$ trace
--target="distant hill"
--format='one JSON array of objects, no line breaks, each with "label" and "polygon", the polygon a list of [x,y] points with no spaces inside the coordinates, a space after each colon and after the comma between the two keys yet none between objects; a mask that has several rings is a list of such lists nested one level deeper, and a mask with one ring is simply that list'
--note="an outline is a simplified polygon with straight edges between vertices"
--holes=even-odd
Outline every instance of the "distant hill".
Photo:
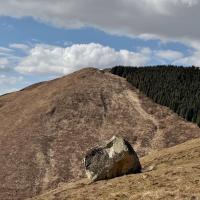
[{"label": "distant hill", "polygon": [[84,177],[83,163],[82,160],[86,151],[101,141],[109,139],[114,135],[123,135],[133,145],[140,157],[150,153],[150,152],[179,144],[193,138],[200,137],[200,130],[195,124],[187,122],[171,111],[166,107],[161,106],[155,103],[141,93],[123,78],[104,71],[92,68],[87,68],[64,77],[51,81],[41,83],[31,86],[20,91],[5,95],[0,97],[0,199],[23,199],[43,193],[45,190],[57,187],[59,183],[74,180]]},{"label": "distant hill", "polygon": [[200,69],[196,67],[167,66],[162,66],[140,67],[128,67],[118,66],[111,69],[112,73],[126,78],[132,85],[136,87],[146,95],[154,100],[155,102],[168,107],[182,117],[189,121],[196,123],[200,126]]}]

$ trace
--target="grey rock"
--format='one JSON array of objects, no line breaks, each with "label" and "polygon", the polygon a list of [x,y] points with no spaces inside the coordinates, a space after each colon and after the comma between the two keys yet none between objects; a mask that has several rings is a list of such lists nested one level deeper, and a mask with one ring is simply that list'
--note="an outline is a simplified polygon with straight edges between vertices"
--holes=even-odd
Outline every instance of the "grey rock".
[{"label": "grey rock", "polygon": [[96,181],[100,180],[109,179],[127,174],[133,173],[137,173],[141,172],[141,165],[138,157],[136,153],[128,141],[127,141],[121,137],[119,137],[113,136],[110,140],[105,143],[104,145],[93,148],[87,152],[84,161],[85,168],[87,177],[92,181]]}]

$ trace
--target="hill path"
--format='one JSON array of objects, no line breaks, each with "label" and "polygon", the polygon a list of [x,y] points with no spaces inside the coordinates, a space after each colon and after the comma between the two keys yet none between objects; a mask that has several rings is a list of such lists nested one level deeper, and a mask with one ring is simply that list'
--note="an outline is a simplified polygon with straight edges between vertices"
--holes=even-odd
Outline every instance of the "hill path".
[{"label": "hill path", "polygon": [[159,128],[160,124],[158,119],[154,118],[156,117],[150,114],[145,110],[143,108],[141,104],[141,101],[137,92],[135,91],[127,90],[126,93],[127,96],[130,101],[133,105],[133,106],[137,111],[144,119],[145,120],[150,120],[153,124],[154,125],[156,130],[155,133],[154,138],[152,140],[151,147],[156,146],[160,143],[162,142],[163,138],[163,131]]},{"label": "hill path", "polygon": [[159,123],[157,119],[152,115],[146,112],[142,107],[141,102],[137,93],[130,90],[127,90],[127,94],[128,98],[132,101],[131,102],[139,114],[141,114],[143,118],[148,120],[152,121],[152,122],[157,128],[158,131],[159,129]]}]

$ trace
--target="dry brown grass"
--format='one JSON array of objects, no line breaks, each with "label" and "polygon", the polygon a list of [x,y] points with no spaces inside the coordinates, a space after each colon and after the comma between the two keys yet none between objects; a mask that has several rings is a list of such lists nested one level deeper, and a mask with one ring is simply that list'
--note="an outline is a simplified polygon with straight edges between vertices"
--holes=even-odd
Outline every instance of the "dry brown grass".
[{"label": "dry brown grass", "polygon": [[31,86],[21,91],[2,96],[0,96],[0,199],[22,199],[36,195],[41,194],[44,190],[56,188],[60,182],[65,182],[84,177],[82,160],[86,151],[102,141],[109,139],[114,135],[124,136],[133,145],[140,157],[153,151],[176,145],[186,141],[200,136],[200,130],[196,125],[184,121],[175,114],[165,107],[157,105],[140,93],[122,78],[93,68],[87,68],[61,78]]},{"label": "dry brown grass", "polygon": [[150,200],[160,199],[173,200],[175,199],[180,200],[196,200],[200,199],[200,139],[196,139],[174,147],[156,152],[144,157],[141,159],[143,166],[148,166],[153,165],[154,169],[151,171],[139,174],[135,174],[116,178],[110,180],[100,181],[90,184],[86,178],[76,182],[66,183],[61,184],[56,190],[49,191],[42,195],[34,198],[31,200],[124,200],[133,200],[137,199]]}]

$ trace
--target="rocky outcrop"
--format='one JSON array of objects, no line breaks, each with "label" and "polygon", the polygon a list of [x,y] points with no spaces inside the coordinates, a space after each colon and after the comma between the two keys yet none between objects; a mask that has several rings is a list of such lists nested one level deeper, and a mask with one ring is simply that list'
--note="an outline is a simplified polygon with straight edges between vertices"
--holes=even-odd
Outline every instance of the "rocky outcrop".
[{"label": "rocky outcrop", "polygon": [[141,171],[141,166],[140,162],[136,153],[132,147],[126,140],[121,137],[119,137],[113,136],[106,144],[92,149],[87,152],[85,157],[84,162],[85,167],[87,176],[91,181],[95,181],[99,180],[108,179],[132,173],[137,173]]}]

